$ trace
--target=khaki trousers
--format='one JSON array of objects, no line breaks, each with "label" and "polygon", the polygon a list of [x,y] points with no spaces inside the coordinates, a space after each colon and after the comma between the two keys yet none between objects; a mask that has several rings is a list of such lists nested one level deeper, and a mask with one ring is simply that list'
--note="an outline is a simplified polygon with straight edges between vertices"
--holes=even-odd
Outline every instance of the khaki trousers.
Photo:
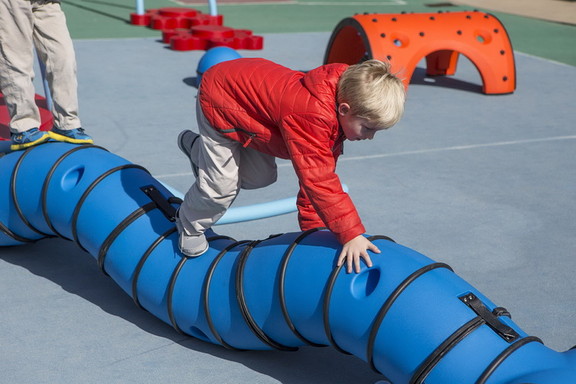
[{"label": "khaki trousers", "polygon": [[53,102],[53,113],[55,126],[66,130],[82,127],[78,114],[76,59],[72,41],[66,23],[66,19],[59,3],[40,3],[35,0],[0,0],[0,90],[3,94],[11,118],[10,129],[14,133],[40,127],[40,114],[35,102],[34,74],[33,67],[35,58],[34,47],[41,61],[45,64],[46,76]]},{"label": "khaki trousers", "polygon": [[242,144],[226,137],[210,126],[197,102],[197,118],[200,135],[192,149],[191,159],[198,167],[198,177],[185,196],[184,201],[180,208],[179,214],[184,228],[189,235],[198,235],[210,228],[220,219],[235,199],[240,189],[255,189],[267,186],[275,182],[277,178],[277,168],[274,157],[249,148],[244,148]]}]

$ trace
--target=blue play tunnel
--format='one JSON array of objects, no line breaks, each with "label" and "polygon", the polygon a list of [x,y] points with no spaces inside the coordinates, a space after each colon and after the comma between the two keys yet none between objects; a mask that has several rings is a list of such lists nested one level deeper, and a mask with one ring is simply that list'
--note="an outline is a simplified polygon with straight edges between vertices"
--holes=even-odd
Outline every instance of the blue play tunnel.
[{"label": "blue play tunnel", "polygon": [[19,245],[54,236],[70,239],[93,256],[103,272],[110,276],[138,305],[174,327],[178,332],[231,349],[244,350],[294,350],[303,345],[330,346],[363,359],[392,383],[461,384],[571,384],[576,383],[576,350],[559,352],[549,349],[537,338],[526,334],[513,322],[505,309],[497,306],[453,272],[448,265],[436,262],[383,236],[369,237],[383,252],[372,256],[374,267],[363,267],[360,274],[349,274],[334,265],[341,247],[332,234],[322,229],[278,235],[255,241],[238,241],[209,231],[210,249],[199,258],[185,258],[178,250],[174,214],[181,201],[143,168],[96,146],[78,146],[62,143],[48,143],[0,157],[0,246]]}]

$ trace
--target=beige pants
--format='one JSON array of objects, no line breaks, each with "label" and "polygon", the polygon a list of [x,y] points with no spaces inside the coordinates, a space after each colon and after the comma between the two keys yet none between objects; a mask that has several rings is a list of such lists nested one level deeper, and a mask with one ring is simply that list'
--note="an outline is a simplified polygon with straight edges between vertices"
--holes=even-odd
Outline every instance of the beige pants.
[{"label": "beige pants", "polygon": [[81,127],[78,112],[76,62],[73,44],[67,28],[65,16],[58,3],[39,3],[34,0],[0,0],[0,90],[4,96],[11,119],[10,130],[15,133],[34,128],[40,127],[40,114],[35,102],[34,74],[33,67],[35,59],[34,47],[41,61],[45,64],[46,76],[53,102],[54,123],[58,128],[67,130]]},{"label": "beige pants", "polygon": [[210,126],[197,102],[197,118],[199,130],[201,137],[196,141],[191,154],[191,159],[199,168],[197,180],[185,195],[184,201],[180,209],[180,217],[185,230],[190,235],[199,235],[216,223],[223,215],[233,202],[240,189],[255,189],[267,186],[275,182],[277,178],[277,168],[274,157],[249,148],[244,148],[242,144],[226,137]]}]

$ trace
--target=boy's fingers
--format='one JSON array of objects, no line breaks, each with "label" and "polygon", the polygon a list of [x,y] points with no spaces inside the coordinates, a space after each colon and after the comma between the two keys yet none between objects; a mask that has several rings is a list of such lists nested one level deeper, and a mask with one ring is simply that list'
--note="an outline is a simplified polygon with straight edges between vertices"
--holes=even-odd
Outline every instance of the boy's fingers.
[{"label": "boy's fingers", "polygon": [[367,248],[367,250],[356,254],[350,252],[342,251],[339,256],[337,262],[337,267],[342,266],[345,262],[346,266],[347,273],[351,273],[353,271],[359,273],[361,269],[361,259],[363,259],[368,267],[372,267],[373,265],[372,261],[367,251],[369,250],[375,253],[379,253],[381,252],[377,246],[372,243],[370,243]]},{"label": "boy's fingers", "polygon": [[359,263],[359,255],[352,253],[353,254],[348,254],[348,259],[347,257],[348,265],[348,273],[350,273],[354,271],[357,271]]},{"label": "boy's fingers", "polygon": [[346,252],[345,250],[342,250],[338,257],[337,264],[338,267],[341,266],[346,258],[347,253]]},{"label": "boy's fingers", "polygon": [[366,255],[365,257],[364,255],[364,259],[366,263],[366,264],[368,267],[372,267],[373,265],[373,264],[370,257],[368,256],[370,255]]},{"label": "boy's fingers", "polygon": [[354,257],[354,265],[356,273],[359,273],[360,271],[360,257],[361,255]]},{"label": "boy's fingers", "polygon": [[372,242],[369,247],[370,250],[376,253],[381,253],[380,249],[374,244]]}]

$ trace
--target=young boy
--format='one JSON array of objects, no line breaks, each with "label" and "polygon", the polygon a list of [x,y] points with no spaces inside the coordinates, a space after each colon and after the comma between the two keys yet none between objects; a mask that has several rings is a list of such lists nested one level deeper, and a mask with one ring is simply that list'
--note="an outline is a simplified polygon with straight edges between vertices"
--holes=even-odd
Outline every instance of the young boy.
[{"label": "young boy", "polygon": [[359,272],[361,257],[368,266],[372,265],[367,249],[379,254],[379,249],[363,236],[365,229],[350,197],[343,190],[335,169],[345,139],[352,140],[372,139],[377,132],[393,126],[404,113],[405,89],[400,79],[390,73],[390,65],[377,60],[369,60],[357,65],[333,64],[325,65],[305,73],[292,70],[266,60],[246,58],[223,62],[212,67],[203,74],[197,105],[197,117],[200,135],[185,130],[178,137],[179,148],[190,158],[196,178],[177,214],[176,222],[180,233],[179,244],[181,251],[190,258],[205,253],[208,246],[204,233],[225,213],[241,188],[248,189],[260,188],[275,182],[277,175],[275,157],[291,160],[299,180],[300,188],[297,199],[299,224],[302,230],[325,226],[333,232],[343,246],[337,265],[346,264],[348,272]]},{"label": "young boy", "polygon": [[[76,73],[76,60],[72,41],[66,23],[66,19],[60,5],[60,0],[0,0],[0,90],[3,94],[10,116],[11,150],[20,150],[52,139],[76,144],[93,143],[92,138],[84,132],[78,114],[77,82]],[[49,85],[54,105],[53,110],[54,126],[50,132],[40,131],[40,114],[35,102],[35,91],[33,81],[34,47],[46,68],[46,79]]]}]

